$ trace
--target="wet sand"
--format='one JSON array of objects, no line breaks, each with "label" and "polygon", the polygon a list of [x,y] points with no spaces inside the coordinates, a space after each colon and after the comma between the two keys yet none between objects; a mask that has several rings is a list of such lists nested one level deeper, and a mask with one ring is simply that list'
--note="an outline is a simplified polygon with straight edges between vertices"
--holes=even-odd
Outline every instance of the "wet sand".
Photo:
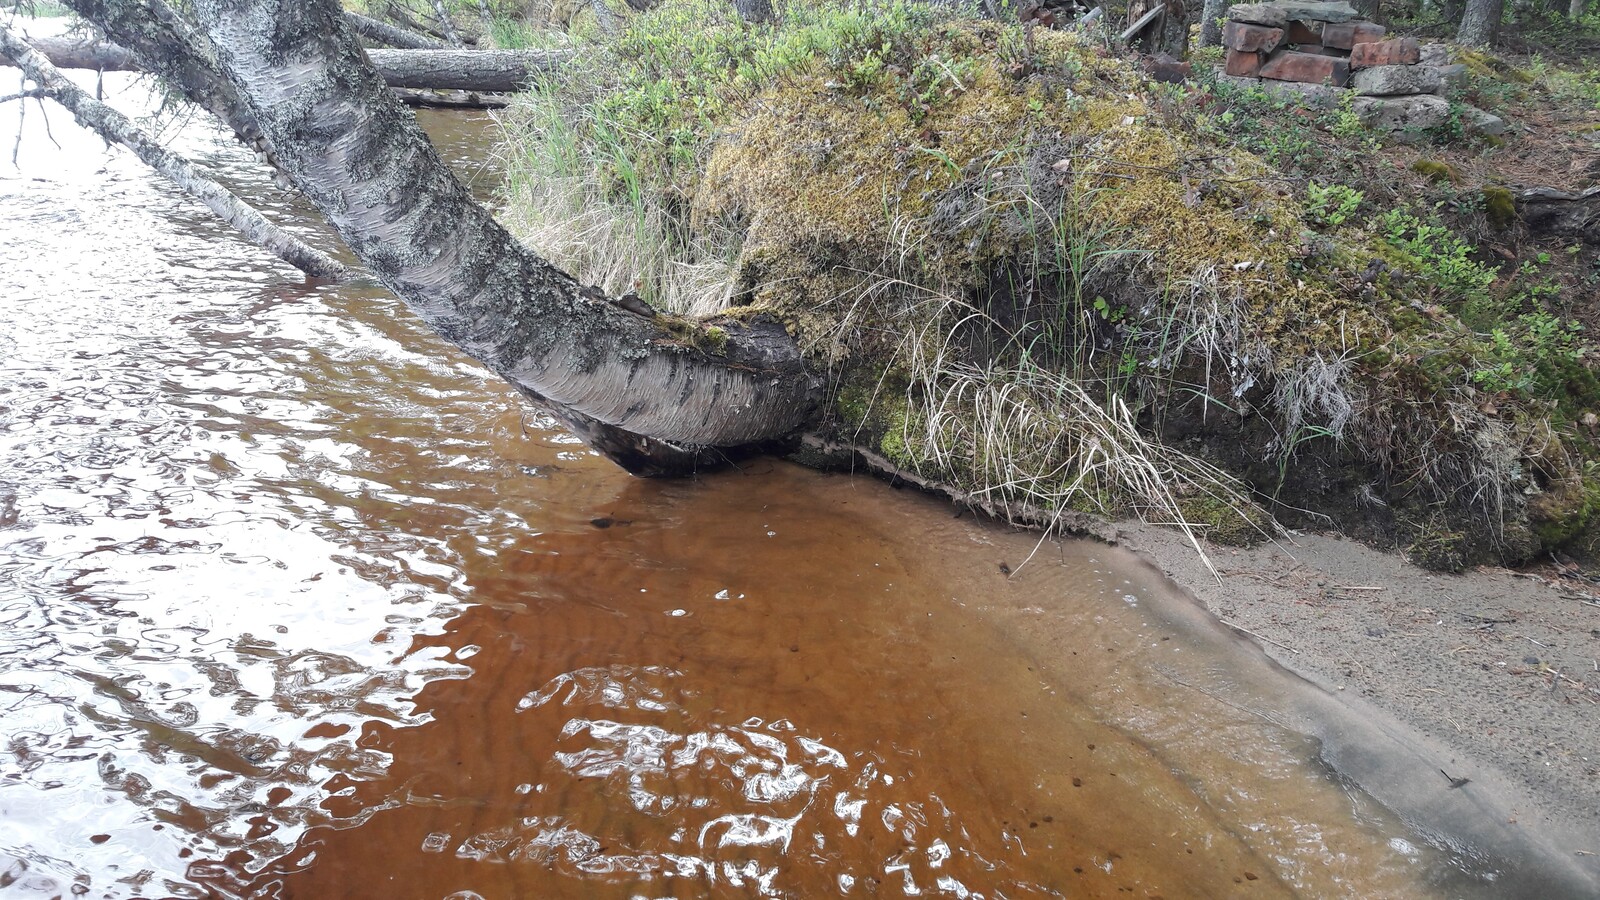
[{"label": "wet sand", "polygon": [[[1553,853],[1549,864],[1600,879],[1600,754],[1600,605],[1578,573],[1551,565],[1523,573],[1486,568],[1455,576],[1426,572],[1393,552],[1382,552],[1341,537],[1307,534],[1249,549],[1208,547],[1221,580],[1214,579],[1180,533],[1123,522],[1106,536],[1134,551],[1194,595],[1209,611],[1253,641],[1272,661],[1322,687],[1326,696],[1426,763],[1410,774],[1368,768],[1347,736],[1327,733],[1333,755],[1346,751],[1344,770],[1388,806],[1448,838],[1470,823],[1482,838],[1547,844]],[[1326,728],[1308,719],[1312,734]]]}]

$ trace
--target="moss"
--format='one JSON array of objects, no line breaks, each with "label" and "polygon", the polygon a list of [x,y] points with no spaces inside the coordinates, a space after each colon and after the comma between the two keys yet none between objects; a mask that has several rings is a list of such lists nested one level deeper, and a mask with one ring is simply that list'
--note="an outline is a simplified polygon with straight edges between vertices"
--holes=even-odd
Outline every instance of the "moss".
[{"label": "moss", "polygon": [[1500,230],[1508,229],[1516,220],[1517,216],[1514,196],[1510,190],[1502,186],[1490,185],[1482,189],[1486,216],[1491,225]]},{"label": "moss", "polygon": [[1213,542],[1227,546],[1247,547],[1258,543],[1273,532],[1271,518],[1255,506],[1244,508],[1208,495],[1188,497],[1179,500],[1179,506],[1185,521],[1202,528],[1206,537]]},{"label": "moss", "polygon": [[1459,53],[1457,61],[1466,66],[1469,73],[1480,77],[1497,78],[1523,85],[1531,84],[1535,81],[1531,74],[1515,67],[1492,55],[1481,51],[1464,50]]},{"label": "moss", "polygon": [[1447,164],[1436,160],[1418,159],[1410,166],[1410,170],[1426,177],[1436,183],[1447,183],[1453,181],[1456,176],[1454,169]]}]

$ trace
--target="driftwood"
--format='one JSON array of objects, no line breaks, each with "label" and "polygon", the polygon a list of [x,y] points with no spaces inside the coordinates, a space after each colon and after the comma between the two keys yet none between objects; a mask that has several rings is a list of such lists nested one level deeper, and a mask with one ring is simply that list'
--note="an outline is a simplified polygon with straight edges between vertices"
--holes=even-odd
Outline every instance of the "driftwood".
[{"label": "driftwood", "polygon": [[[500,93],[519,91],[541,73],[553,70],[571,56],[569,51],[370,49],[367,54],[373,66],[391,87]],[[55,37],[34,41],[33,46],[58,68],[81,68],[108,71],[128,71],[140,69],[133,54],[118,45],[68,37]],[[10,59],[0,55],[0,64],[14,65]]]},{"label": "driftwood", "polygon": [[437,91],[406,88],[392,88],[393,93],[400,101],[408,106],[416,107],[455,109],[498,109],[510,106],[511,96],[503,93],[486,93],[470,91]]}]

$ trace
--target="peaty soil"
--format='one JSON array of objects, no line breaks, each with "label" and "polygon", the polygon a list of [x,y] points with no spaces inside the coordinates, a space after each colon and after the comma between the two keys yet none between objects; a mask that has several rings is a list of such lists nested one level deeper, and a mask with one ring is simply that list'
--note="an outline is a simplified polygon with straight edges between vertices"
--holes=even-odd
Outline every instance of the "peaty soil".
[{"label": "peaty soil", "polygon": [[1397,720],[1406,739],[1437,764],[1438,774],[1395,790],[1399,806],[1421,796],[1471,802],[1584,870],[1600,873],[1600,742],[1600,589],[1574,567],[1553,565],[1522,571],[1482,568],[1454,576],[1423,571],[1397,553],[1379,551],[1347,539],[1309,533],[1252,548],[1207,547],[1220,579],[1212,576],[1184,537],[1168,529],[1123,523],[1116,538],[1188,590],[1224,623],[1251,638],[1277,663],[1325,689],[1330,696],[1362,717]]}]

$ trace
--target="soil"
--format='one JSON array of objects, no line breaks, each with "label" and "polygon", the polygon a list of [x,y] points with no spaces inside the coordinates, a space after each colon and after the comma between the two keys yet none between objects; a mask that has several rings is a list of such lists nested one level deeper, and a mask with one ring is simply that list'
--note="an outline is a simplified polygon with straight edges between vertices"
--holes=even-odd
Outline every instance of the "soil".
[{"label": "soil", "polygon": [[1181,585],[1227,625],[1255,640],[1272,660],[1315,684],[1356,713],[1391,717],[1402,725],[1403,739],[1438,761],[1438,784],[1407,787],[1416,795],[1475,794],[1474,803],[1596,877],[1600,875],[1600,693],[1600,586],[1573,565],[1556,563],[1521,571],[1484,567],[1455,576],[1423,571],[1397,553],[1383,552],[1341,537],[1304,533],[1252,548],[1207,547],[1215,578],[1182,534],[1166,529],[1124,522],[1115,538]]}]

